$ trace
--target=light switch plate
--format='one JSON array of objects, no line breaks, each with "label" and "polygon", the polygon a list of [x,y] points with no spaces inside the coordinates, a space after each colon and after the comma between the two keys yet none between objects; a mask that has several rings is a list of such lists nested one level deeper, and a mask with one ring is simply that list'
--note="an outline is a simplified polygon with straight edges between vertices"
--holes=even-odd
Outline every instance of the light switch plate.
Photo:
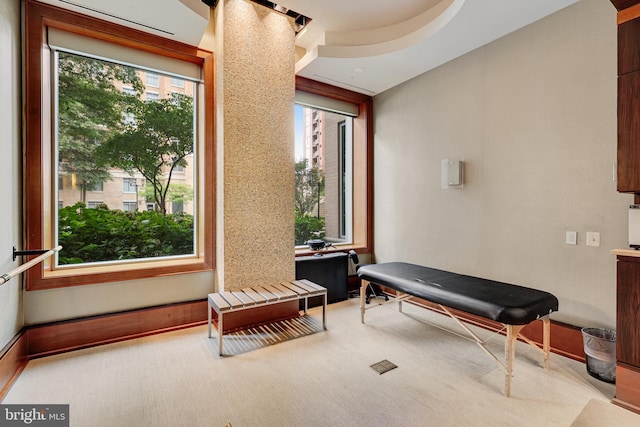
[{"label": "light switch plate", "polygon": [[599,247],[600,245],[600,233],[598,232],[587,232],[586,235],[586,245],[588,246]]},{"label": "light switch plate", "polygon": [[464,160],[461,158],[447,158],[441,160],[441,188],[444,189],[454,189],[452,188],[460,189],[464,187]]},{"label": "light switch plate", "polygon": [[566,238],[565,240],[566,244],[573,245],[577,245],[577,232],[575,231],[566,231]]}]

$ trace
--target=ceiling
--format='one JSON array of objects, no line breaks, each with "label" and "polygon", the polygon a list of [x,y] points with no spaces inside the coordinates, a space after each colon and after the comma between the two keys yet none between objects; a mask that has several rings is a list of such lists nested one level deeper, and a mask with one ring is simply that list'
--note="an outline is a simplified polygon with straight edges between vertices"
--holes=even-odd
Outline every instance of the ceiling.
[{"label": "ceiling", "polygon": [[[369,95],[375,95],[570,5],[579,0],[391,0],[278,0],[278,4],[310,18],[312,22],[297,36],[296,44],[307,52],[296,64],[296,74]],[[40,0],[45,2],[196,45],[200,42],[209,22],[209,8],[200,0]]]}]

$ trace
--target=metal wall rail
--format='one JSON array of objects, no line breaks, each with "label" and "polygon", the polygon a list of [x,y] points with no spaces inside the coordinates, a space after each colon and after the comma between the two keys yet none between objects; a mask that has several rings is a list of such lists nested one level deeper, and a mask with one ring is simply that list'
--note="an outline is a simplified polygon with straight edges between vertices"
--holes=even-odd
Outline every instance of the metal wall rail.
[{"label": "metal wall rail", "polygon": [[[63,246],[59,246],[49,250],[47,250],[43,253],[37,257],[4,274],[0,278],[0,285],[2,285],[10,280],[17,275],[37,264],[43,261],[55,253],[61,250]],[[14,261],[16,255],[21,253],[16,252],[14,247]]]}]

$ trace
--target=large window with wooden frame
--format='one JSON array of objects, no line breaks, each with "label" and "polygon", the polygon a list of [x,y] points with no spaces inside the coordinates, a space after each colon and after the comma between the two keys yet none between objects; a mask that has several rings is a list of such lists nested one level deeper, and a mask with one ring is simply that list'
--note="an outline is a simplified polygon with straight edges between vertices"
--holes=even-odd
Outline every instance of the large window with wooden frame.
[{"label": "large window with wooden frame", "polygon": [[[305,213],[296,202],[296,254],[309,252],[303,241],[319,236],[339,249],[355,249],[360,252],[370,253],[372,249],[372,166],[373,161],[372,142],[372,98],[368,96],[301,77],[296,77],[296,109],[300,125],[295,132],[300,135],[297,150],[300,154],[296,156],[296,195],[310,195]],[[320,219],[317,230],[312,230],[311,235],[307,226],[311,221],[301,217],[306,213],[309,218]],[[302,176],[308,178],[310,182],[303,182]]]},{"label": "large window with wooden frame", "polygon": [[213,102],[213,53],[137,31],[27,0],[25,17],[26,41],[26,154],[25,193],[26,245],[30,249],[64,246],[60,252],[41,267],[30,270],[27,275],[27,290],[136,279],[212,269],[213,263],[213,139],[211,122]]},{"label": "large window with wooden frame", "polygon": [[351,243],[352,210],[351,195],[353,174],[352,149],[352,116],[338,111],[327,110],[314,106],[297,103],[295,107],[296,138],[295,193],[295,246],[303,246],[311,239],[321,239],[334,245]]}]

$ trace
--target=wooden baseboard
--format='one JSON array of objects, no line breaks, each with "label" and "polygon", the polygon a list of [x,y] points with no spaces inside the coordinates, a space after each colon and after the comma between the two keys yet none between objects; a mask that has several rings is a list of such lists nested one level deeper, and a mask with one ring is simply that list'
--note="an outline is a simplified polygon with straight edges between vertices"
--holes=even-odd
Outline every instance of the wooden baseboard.
[{"label": "wooden baseboard", "polygon": [[204,300],[160,306],[118,313],[102,315],[79,319],[34,326],[28,328],[28,354],[31,358],[44,356],[105,344],[171,331],[207,323],[207,304]]},{"label": "wooden baseboard", "polygon": [[24,330],[14,337],[2,350],[0,354],[0,402],[2,400],[14,382],[18,377],[25,367],[28,361],[28,354],[27,349],[28,347],[27,336]]},{"label": "wooden baseboard", "polygon": [[[207,301],[203,300],[148,308],[39,325],[24,328],[0,353],[0,401],[20,374],[30,359],[111,343],[207,324]],[[233,329],[239,329],[298,316],[298,300],[288,304],[284,303],[275,310],[247,310],[246,316],[233,316],[224,322]]]},{"label": "wooden baseboard", "polygon": [[640,414],[640,369],[635,367],[618,362],[616,368],[616,395],[612,402],[617,405],[625,408]]},{"label": "wooden baseboard", "polygon": [[207,301],[193,301],[105,315],[27,327],[23,328],[0,352],[0,402],[31,358],[55,354],[165,332],[205,324],[207,320]]}]

